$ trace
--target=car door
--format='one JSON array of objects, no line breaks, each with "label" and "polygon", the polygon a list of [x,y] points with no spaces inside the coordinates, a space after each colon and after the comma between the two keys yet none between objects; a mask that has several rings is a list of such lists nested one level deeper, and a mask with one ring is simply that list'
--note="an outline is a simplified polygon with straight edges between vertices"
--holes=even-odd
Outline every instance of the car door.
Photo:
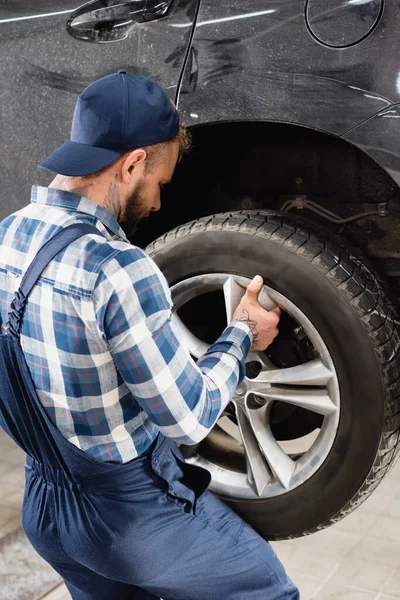
[{"label": "car door", "polygon": [[[0,172],[1,183],[0,200],[0,220],[29,203],[31,183],[49,184],[49,174],[37,169],[37,165],[44,157],[69,138],[72,115],[78,94],[94,80],[123,68],[131,74],[145,75],[153,78],[165,89],[171,98],[175,98],[190,39],[199,0],[169,0],[152,4],[158,6],[163,5],[167,15],[147,22],[135,23],[121,17],[132,12],[141,0],[94,0],[85,4],[76,0],[1,0],[0,5],[0,145],[1,149]],[[83,13],[89,28],[97,26],[91,22],[97,15],[93,11],[102,6],[107,10],[120,7],[116,25],[122,28],[122,34],[103,36],[103,40],[89,41],[80,35],[79,24],[74,30],[74,14]]]}]

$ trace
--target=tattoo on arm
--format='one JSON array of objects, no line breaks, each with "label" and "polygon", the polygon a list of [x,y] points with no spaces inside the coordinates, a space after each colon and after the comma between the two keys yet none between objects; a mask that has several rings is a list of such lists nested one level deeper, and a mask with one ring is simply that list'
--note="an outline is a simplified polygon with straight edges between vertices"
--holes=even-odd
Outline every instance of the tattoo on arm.
[{"label": "tattoo on arm", "polygon": [[120,218],[121,208],[121,203],[119,187],[117,181],[117,177],[116,175],[114,181],[110,183],[105,200],[104,206],[114,217],[118,222]]},{"label": "tattoo on arm", "polygon": [[247,324],[251,330],[253,335],[253,344],[256,344],[258,340],[259,334],[257,330],[257,327],[258,323],[250,318],[249,312],[245,309],[242,309],[243,316],[240,318],[235,320],[238,321],[243,322]]}]

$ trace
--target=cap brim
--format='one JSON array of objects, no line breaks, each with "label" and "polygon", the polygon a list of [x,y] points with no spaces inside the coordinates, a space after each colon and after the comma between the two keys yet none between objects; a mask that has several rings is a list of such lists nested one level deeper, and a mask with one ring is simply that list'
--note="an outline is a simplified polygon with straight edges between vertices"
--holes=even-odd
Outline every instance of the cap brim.
[{"label": "cap brim", "polygon": [[89,175],[96,172],[110,164],[127,152],[127,150],[113,150],[90,146],[70,141],[68,141],[61,146],[43,161],[39,165],[39,167],[57,174],[74,177]]}]

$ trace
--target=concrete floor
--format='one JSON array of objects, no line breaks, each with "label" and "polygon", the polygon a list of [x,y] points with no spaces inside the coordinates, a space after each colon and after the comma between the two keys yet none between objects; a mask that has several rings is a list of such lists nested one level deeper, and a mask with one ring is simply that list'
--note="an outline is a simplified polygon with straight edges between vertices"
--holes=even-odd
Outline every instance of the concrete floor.
[{"label": "concrete floor", "polygon": [[[400,461],[381,485],[363,505],[339,523],[321,532],[299,539],[273,543],[277,553],[292,578],[300,588],[302,600],[393,600],[400,598]],[[0,431],[0,537],[19,527],[24,476],[23,469],[24,455],[4,433]],[[42,598],[48,600],[70,600],[70,596],[63,584]]]}]

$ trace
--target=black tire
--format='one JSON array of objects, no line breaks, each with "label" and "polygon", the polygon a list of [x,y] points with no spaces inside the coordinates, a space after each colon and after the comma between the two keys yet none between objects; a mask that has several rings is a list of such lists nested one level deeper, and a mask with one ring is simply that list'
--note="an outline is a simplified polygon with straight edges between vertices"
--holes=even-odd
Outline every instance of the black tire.
[{"label": "black tire", "polygon": [[246,501],[223,497],[225,501],[261,534],[267,539],[282,539],[301,536],[329,526],[351,512],[366,499],[382,480],[394,463],[399,449],[400,415],[399,335],[397,314],[387,285],[360,254],[340,238],[326,230],[293,218],[266,211],[242,211],[208,216],[178,227],[151,243],[146,250],[163,271],[170,285],[190,276],[210,272],[227,272],[251,277],[258,272],[269,285],[291,300],[312,322],[322,337],[334,361],[340,387],[341,401],[340,421],[335,441],[324,463],[310,479],[290,492],[269,499]]}]

